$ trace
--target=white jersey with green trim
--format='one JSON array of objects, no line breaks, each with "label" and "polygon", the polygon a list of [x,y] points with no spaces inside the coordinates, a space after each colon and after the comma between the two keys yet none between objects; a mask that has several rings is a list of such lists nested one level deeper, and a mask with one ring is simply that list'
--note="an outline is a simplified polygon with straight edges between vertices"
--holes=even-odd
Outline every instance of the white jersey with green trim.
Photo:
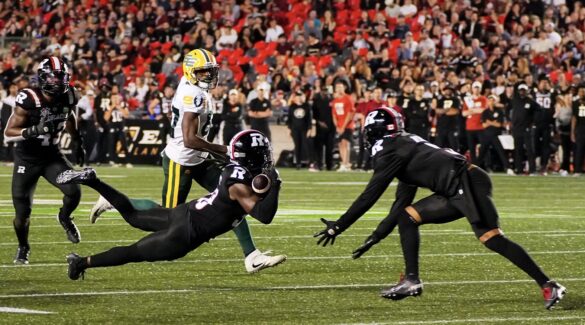
[{"label": "white jersey with green trim", "polygon": [[184,113],[189,112],[198,114],[199,126],[197,131],[197,135],[205,139],[208,135],[210,123],[211,113],[213,106],[211,95],[206,91],[197,86],[192,84],[184,77],[182,77],[172,101],[172,113],[170,138],[164,151],[169,158],[180,165],[189,166],[197,165],[203,161],[208,157],[209,153],[187,148],[184,146],[182,125]]}]

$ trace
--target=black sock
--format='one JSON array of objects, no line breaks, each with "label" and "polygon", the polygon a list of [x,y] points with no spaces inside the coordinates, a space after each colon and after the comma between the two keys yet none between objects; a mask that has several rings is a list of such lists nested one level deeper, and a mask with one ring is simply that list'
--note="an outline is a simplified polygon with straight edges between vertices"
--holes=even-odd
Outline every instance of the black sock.
[{"label": "black sock", "polygon": [[14,218],[13,223],[14,228],[19,244],[19,246],[27,247],[28,249],[30,246],[28,240],[29,227],[30,223],[30,218],[20,219],[22,218]]},{"label": "black sock", "polygon": [[85,184],[98,192],[123,215],[128,214],[135,212],[135,210],[131,202],[128,197],[114,188],[98,179],[89,181]]},{"label": "black sock", "polygon": [[550,280],[544,273],[536,263],[522,247],[514,242],[503,236],[497,236],[490,239],[483,244],[490,249],[505,257],[535,280],[541,287]]},{"label": "black sock", "polygon": [[132,262],[138,262],[143,260],[140,255],[136,244],[128,246],[120,247],[115,247],[109,250],[83,259],[86,260],[86,268],[100,267],[115,266],[126,264]]},{"label": "black sock", "polygon": [[407,212],[403,211],[400,216],[398,221],[401,244],[405,263],[405,270],[406,278],[410,280],[419,280],[419,254],[420,242],[419,225],[413,221]]}]

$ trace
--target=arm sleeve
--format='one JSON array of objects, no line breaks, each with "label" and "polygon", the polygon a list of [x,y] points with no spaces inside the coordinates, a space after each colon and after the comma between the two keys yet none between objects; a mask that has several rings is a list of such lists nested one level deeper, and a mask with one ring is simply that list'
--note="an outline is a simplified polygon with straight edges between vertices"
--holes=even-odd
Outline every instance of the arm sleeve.
[{"label": "arm sleeve", "polygon": [[256,203],[250,213],[250,215],[256,219],[264,224],[268,224],[271,223],[277,211],[278,207],[278,199],[281,185],[280,182],[273,177],[271,177],[273,185],[272,186],[265,197]]},{"label": "arm sleeve", "polygon": [[401,167],[401,163],[399,159],[388,159],[386,163],[380,162],[368,184],[360,196],[356,199],[348,210],[338,219],[337,223],[341,231],[343,231],[348,228],[373,206],[385,191],[391,182],[397,172]]},{"label": "arm sleeve", "polygon": [[396,192],[396,197],[394,202],[389,213],[386,218],[382,220],[373,233],[380,240],[385,238],[393,231],[396,226],[398,222],[398,217],[403,210],[407,207],[411,205],[416,195],[418,187],[403,182],[399,182]]}]

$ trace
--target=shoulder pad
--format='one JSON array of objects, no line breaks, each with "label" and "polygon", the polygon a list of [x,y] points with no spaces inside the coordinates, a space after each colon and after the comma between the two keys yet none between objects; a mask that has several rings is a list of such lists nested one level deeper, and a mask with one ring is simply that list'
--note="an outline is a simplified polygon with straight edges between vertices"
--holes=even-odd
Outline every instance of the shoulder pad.
[{"label": "shoulder pad", "polygon": [[37,92],[30,88],[25,88],[18,92],[15,100],[16,104],[26,110],[31,110],[37,108],[41,108],[41,101]]},{"label": "shoulder pad", "polygon": [[249,185],[251,184],[252,177],[249,171],[245,168],[239,165],[235,164],[230,164],[225,167],[222,176],[225,180],[227,186],[231,185],[235,183],[241,183]]}]

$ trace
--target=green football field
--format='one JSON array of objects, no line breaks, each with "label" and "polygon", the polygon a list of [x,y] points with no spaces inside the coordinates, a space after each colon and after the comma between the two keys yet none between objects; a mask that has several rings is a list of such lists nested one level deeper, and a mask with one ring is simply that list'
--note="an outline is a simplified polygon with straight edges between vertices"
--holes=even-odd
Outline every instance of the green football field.
[{"label": "green football field", "polygon": [[[271,225],[263,225],[249,218],[257,246],[261,249],[287,254],[289,259],[280,266],[252,275],[246,273],[240,248],[234,235],[230,232],[204,245],[184,258],[173,262],[131,264],[119,267],[87,270],[85,280],[73,281],[67,279],[65,257],[71,251],[84,255],[100,252],[116,245],[127,245],[144,236],[142,232],[131,228],[116,213],[107,213],[94,225],[90,224],[87,215],[98,194],[84,187],[82,201],[74,216],[82,236],[82,243],[75,245],[68,242],[61,227],[55,219],[61,201],[61,194],[42,179],[36,191],[30,234],[32,249],[30,266],[13,266],[12,261],[17,246],[12,227],[13,210],[10,192],[12,168],[0,166],[0,324],[172,324],[219,323],[330,324],[374,323],[411,324],[585,324],[585,178],[494,176],[495,200],[500,212],[502,229],[511,238],[525,247],[550,276],[567,287],[568,295],[553,311],[545,311],[540,290],[527,276],[504,259],[483,247],[475,238],[465,220],[442,225],[426,225],[421,228],[421,277],[425,283],[423,296],[393,302],[379,297],[380,289],[396,282],[403,267],[399,238],[395,232],[359,260],[351,260],[351,251],[359,246],[386,214],[392,202],[395,187],[391,187],[377,205],[351,228],[337,239],[333,247],[318,247],[312,234],[323,228],[319,218],[336,219],[361,191],[371,175],[366,173],[315,173],[282,169],[283,187],[278,215]],[[159,201],[163,172],[155,167],[141,168],[98,168],[98,172],[105,180],[132,197],[148,197]],[[190,198],[199,197],[204,192],[195,185]],[[28,313],[14,313],[15,309],[25,309]],[[419,197],[429,194],[424,190]]]}]

